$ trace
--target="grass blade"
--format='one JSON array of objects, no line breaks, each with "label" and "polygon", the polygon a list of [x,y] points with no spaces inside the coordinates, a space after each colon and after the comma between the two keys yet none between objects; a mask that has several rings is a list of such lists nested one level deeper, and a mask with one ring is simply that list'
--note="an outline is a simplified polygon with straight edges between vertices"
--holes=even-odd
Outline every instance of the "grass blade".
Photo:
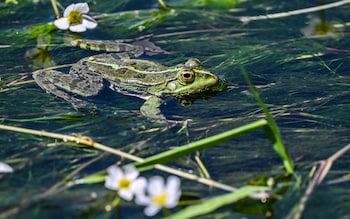
[{"label": "grass blade", "polygon": [[174,219],[179,218],[183,219],[192,218],[212,212],[217,209],[233,203],[250,196],[258,192],[263,192],[269,189],[268,187],[256,186],[245,186],[232,193],[225,194],[220,196],[209,199],[199,204],[190,206],[168,217],[165,218],[168,219]]},{"label": "grass blade", "polygon": [[267,120],[269,124],[265,128],[265,132],[268,138],[269,138],[273,145],[274,149],[282,159],[287,172],[291,174],[295,173],[294,172],[294,168],[293,163],[285,146],[282,139],[278,126],[273,117],[269,111],[266,105],[263,101],[254,85],[252,83],[248,75],[248,74],[242,66],[242,71],[244,75],[245,79],[249,86],[251,91],[256,99],[258,103],[264,112]]},{"label": "grass blade", "polygon": [[143,161],[135,163],[135,166],[140,167],[152,166],[152,165],[171,161],[194,152],[215,146],[221,143],[229,140],[235,137],[252,131],[256,129],[262,128],[268,124],[264,118],[255,122],[245,125],[239,127],[207,138],[194,142],[187,144],[165,152],[147,158]]}]

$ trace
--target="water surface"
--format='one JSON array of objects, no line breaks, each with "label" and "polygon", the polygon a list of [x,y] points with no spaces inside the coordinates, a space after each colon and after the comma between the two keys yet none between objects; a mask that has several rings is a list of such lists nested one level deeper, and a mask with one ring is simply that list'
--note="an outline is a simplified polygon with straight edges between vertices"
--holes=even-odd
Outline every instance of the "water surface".
[{"label": "water surface", "polygon": [[[155,19],[155,12],[159,8],[156,0],[143,1],[129,0],[116,4],[112,1],[99,1],[90,4],[91,14],[99,18],[98,28],[77,36],[92,39],[112,39],[131,38],[152,33],[154,43],[171,54],[143,57],[171,66],[185,61],[190,57],[196,57],[202,60],[202,64],[230,83],[230,88],[207,100],[196,100],[190,107],[183,107],[171,98],[161,109],[168,118],[183,120],[190,119],[187,136],[184,132],[178,134],[179,126],[164,130],[164,126],[148,120],[137,111],[143,102],[138,99],[106,91],[106,97],[93,99],[101,111],[97,114],[88,114],[75,111],[70,104],[43,91],[31,80],[30,73],[43,65],[42,59],[28,59],[27,53],[38,47],[46,63],[69,64],[95,53],[65,46],[64,42],[77,35],[63,31],[55,30],[38,38],[31,28],[54,21],[55,17],[49,2],[35,3],[28,1],[0,5],[1,40],[0,77],[4,89],[0,91],[0,117],[3,124],[65,134],[76,134],[88,136],[106,145],[127,151],[135,149],[137,155],[144,157],[167,150],[172,147],[204,138],[248,123],[263,117],[263,113],[250,93],[241,71],[241,65],[245,68],[276,119],[287,147],[297,167],[297,175],[303,177],[299,189],[287,191],[281,200],[276,201],[271,207],[277,218],[283,218],[302,195],[308,182],[307,177],[313,162],[327,158],[350,142],[349,129],[350,125],[349,106],[350,91],[349,56],[349,28],[336,29],[330,37],[318,34],[306,37],[301,30],[307,28],[311,19],[320,19],[328,25],[345,25],[348,20],[349,4],[321,12],[303,14],[276,19],[267,19],[242,23],[236,17],[269,14],[315,6],[320,2],[314,1],[248,1],[231,8],[197,7],[178,1],[169,4],[175,11],[163,15],[162,19]],[[1,176],[0,191],[0,212],[15,206],[20,206],[8,217],[15,218],[42,217],[49,218],[114,218],[144,217],[141,208],[125,201],[120,208],[112,212],[105,212],[103,206],[111,200],[111,194],[101,184],[78,186],[51,196],[27,206],[24,201],[31,201],[80,166],[102,154],[98,151],[86,148],[72,147],[57,140],[58,146],[53,147],[55,140],[15,132],[1,131],[0,143],[1,147],[0,158],[14,167],[15,173]],[[226,184],[239,187],[249,180],[265,175],[282,174],[282,163],[262,131],[257,131],[200,153],[200,157],[210,173],[212,178]],[[345,154],[335,163],[325,182],[314,192],[306,206],[303,218],[349,218],[349,181],[330,185],[326,182],[349,174],[349,155]],[[187,193],[206,198],[217,195],[224,192],[184,179],[182,190]],[[76,177],[82,177],[101,170],[118,161],[119,157],[105,155],[78,173]],[[240,213],[229,207],[202,218],[222,217],[227,218],[264,218],[264,216]],[[119,13],[138,9],[144,20],[149,19],[143,31],[139,31],[134,17],[117,17]],[[192,155],[171,165],[197,173],[198,169]],[[25,76],[26,84],[8,87],[3,85]],[[145,172],[146,176],[165,173],[153,170]],[[117,13],[115,16],[100,16],[104,13]],[[69,2],[59,2],[65,7]]]}]

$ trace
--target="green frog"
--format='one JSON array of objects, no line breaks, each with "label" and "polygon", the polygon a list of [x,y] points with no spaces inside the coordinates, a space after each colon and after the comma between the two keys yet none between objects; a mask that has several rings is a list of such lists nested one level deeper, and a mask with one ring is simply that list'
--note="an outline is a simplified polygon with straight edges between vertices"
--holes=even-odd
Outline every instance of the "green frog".
[{"label": "green frog", "polygon": [[[220,91],[226,87],[226,82],[221,80],[213,73],[203,68],[201,62],[195,58],[190,58],[183,64],[168,67],[153,61],[141,59],[137,59],[129,56],[137,56],[148,51],[162,51],[157,47],[152,48],[153,45],[142,46],[139,42],[135,44],[128,42],[114,41],[114,44],[109,40],[109,48],[112,46],[116,49],[109,49],[120,53],[107,53],[100,54],[84,58],[73,64],[69,70],[68,74],[55,70],[44,69],[33,72],[33,77],[38,85],[43,89],[69,102],[77,109],[84,109],[90,107],[90,103],[86,101],[86,97],[90,97],[98,95],[101,90],[108,85],[109,89],[124,95],[134,96],[146,100],[140,109],[141,113],[149,119],[154,121],[161,122],[169,121],[161,112],[159,108],[163,102],[163,97],[168,96],[174,97],[181,102],[187,102],[205,93],[210,93]],[[80,41],[73,43],[82,47],[82,44],[89,45],[90,49],[100,50],[101,46],[94,45],[99,43],[106,48],[102,41]],[[123,49],[117,46],[122,45]],[[128,48],[125,54],[126,47]]]}]

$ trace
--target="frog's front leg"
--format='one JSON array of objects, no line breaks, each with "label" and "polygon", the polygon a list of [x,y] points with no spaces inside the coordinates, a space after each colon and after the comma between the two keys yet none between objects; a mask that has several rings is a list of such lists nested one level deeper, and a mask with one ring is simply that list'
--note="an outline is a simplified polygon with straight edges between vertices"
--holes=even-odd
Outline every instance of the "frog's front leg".
[{"label": "frog's front leg", "polygon": [[163,102],[162,99],[156,96],[150,96],[141,107],[140,110],[142,114],[150,120],[162,123],[166,122],[167,120],[163,114],[161,113],[160,106],[162,103]]},{"label": "frog's front leg", "polygon": [[59,71],[53,70],[38,70],[33,73],[33,77],[36,82],[41,88],[47,92],[55,95],[67,101],[72,104],[74,108],[79,109],[92,108],[96,108],[92,104],[77,97],[77,95],[86,97],[96,95],[100,89],[101,90],[103,85],[102,80],[94,79],[100,83],[91,84],[91,80],[87,79],[83,79],[75,76],[71,74],[65,74]]}]

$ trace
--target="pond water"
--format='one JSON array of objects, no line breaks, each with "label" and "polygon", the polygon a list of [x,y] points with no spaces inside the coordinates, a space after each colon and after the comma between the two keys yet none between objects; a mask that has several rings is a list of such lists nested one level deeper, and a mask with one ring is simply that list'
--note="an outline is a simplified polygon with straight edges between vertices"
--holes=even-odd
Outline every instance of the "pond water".
[{"label": "pond water", "polygon": [[[302,196],[310,180],[308,175],[316,161],[326,159],[350,142],[350,88],[350,58],[349,17],[350,3],[325,10],[274,18],[250,16],[272,14],[328,4],[333,1],[253,1],[249,0],[235,5],[229,4],[236,1],[187,1],[179,0],[167,1],[170,11],[160,11],[157,0],[92,1],[88,2],[92,16],[98,21],[98,28],[79,34],[56,29],[46,23],[56,20],[50,1],[8,1],[0,3],[0,52],[0,124],[64,134],[73,134],[91,137],[97,142],[128,152],[132,150],[137,156],[145,157],[244,125],[265,117],[249,90],[242,73],[243,66],[276,120],[287,148],[296,166],[296,173],[291,182],[292,186],[280,198],[270,203],[255,205],[255,211],[229,206],[201,218],[264,218],[273,211],[273,218],[285,218]],[[99,39],[129,39],[153,33],[151,41],[169,53],[141,57],[170,66],[183,63],[191,56],[201,60],[204,67],[209,69],[228,82],[229,88],[208,99],[197,99],[192,105],[184,107],[170,97],[160,108],[167,118],[178,120],[191,119],[186,131],[178,132],[181,126],[168,127],[149,120],[140,114],[139,109],[143,101],[134,97],[126,96],[107,91],[92,100],[100,112],[93,114],[76,111],[68,102],[47,93],[33,82],[30,73],[36,69],[56,65],[70,64],[97,53],[67,46],[67,42],[74,38]],[[142,208],[128,202],[121,202],[116,210],[106,211],[105,206],[113,200],[113,192],[105,189],[102,183],[82,185],[62,189],[44,198],[37,198],[59,182],[65,182],[66,177],[80,178],[104,170],[115,162],[130,162],[94,149],[39,136],[0,130],[0,160],[14,167],[14,173],[0,175],[0,218],[143,218]],[[236,187],[244,185],[249,181],[264,176],[277,176],[283,174],[283,164],[262,131],[256,131],[198,153],[199,157],[206,167],[212,179]],[[335,162],[324,181],[312,194],[305,207],[301,218],[350,218],[349,161],[350,156],[347,152]],[[225,191],[184,179],[182,183],[182,192],[195,197],[208,198],[221,194]],[[173,167],[199,175],[200,171],[193,155],[170,163]],[[157,170],[144,171],[144,176],[169,175]],[[239,18],[249,15],[251,22],[242,22]],[[59,1],[63,7],[68,6],[71,1]],[[337,182],[343,177],[347,177],[343,182]],[[10,85],[17,81],[22,83]]]}]

